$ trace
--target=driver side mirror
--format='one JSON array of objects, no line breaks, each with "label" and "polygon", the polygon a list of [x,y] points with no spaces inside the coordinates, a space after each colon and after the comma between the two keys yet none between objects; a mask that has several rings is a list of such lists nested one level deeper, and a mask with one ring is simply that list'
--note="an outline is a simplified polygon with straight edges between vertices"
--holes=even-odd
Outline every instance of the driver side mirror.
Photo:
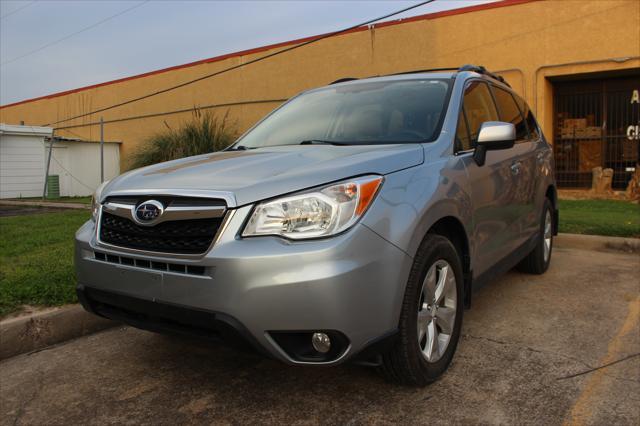
[{"label": "driver side mirror", "polygon": [[511,123],[496,121],[483,122],[481,126],[476,146],[473,157],[478,166],[484,166],[486,159],[486,152],[490,150],[499,150],[513,148],[516,136],[515,126]]}]

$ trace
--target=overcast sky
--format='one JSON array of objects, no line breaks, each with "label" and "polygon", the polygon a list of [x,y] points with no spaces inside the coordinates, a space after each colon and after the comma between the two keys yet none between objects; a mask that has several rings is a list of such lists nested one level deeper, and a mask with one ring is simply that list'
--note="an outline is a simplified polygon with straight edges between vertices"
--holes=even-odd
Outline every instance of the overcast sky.
[{"label": "overcast sky", "polygon": [[[105,0],[83,1],[26,0],[22,1],[0,0],[0,105],[150,71],[228,53],[292,39],[333,31],[418,3],[410,1],[183,1],[158,0],[114,1]],[[399,16],[404,17],[484,3],[489,0],[439,0]]]}]

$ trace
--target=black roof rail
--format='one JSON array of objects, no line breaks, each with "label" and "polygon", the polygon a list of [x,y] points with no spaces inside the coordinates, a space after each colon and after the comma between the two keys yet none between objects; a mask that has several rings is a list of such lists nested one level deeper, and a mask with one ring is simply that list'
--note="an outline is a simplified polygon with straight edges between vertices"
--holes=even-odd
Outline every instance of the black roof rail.
[{"label": "black roof rail", "polygon": [[[397,73],[382,75],[385,76],[394,76],[412,74],[434,72],[451,71],[464,72],[466,71],[471,72],[475,72],[479,74],[485,75],[498,81],[510,87],[509,83],[501,76],[487,70],[484,66],[480,66],[469,64],[458,67],[446,67],[426,69],[407,71]],[[346,77],[331,82],[330,85],[351,81],[358,80],[358,78]],[[374,77],[382,77],[380,76],[371,76]]]},{"label": "black roof rail", "polygon": [[456,71],[459,69],[456,67],[445,67],[441,68],[436,68],[426,69],[407,71],[391,74],[387,74],[391,76],[400,75],[410,74],[421,73],[433,72],[448,71]]},{"label": "black roof rail", "polygon": [[340,83],[357,80],[360,78],[350,77],[346,77],[344,78],[340,78],[328,84],[331,85]]},{"label": "black roof rail", "polygon": [[[365,78],[370,78],[401,75],[411,74],[432,72],[449,71],[456,71],[459,69],[456,67],[445,67],[443,68],[438,68],[426,69],[407,71],[397,73],[389,74],[378,75],[367,77]],[[334,81],[329,84],[330,85],[346,82],[350,81],[359,80],[359,78],[346,77]]]},{"label": "black roof rail", "polygon": [[509,83],[502,77],[489,71],[483,66],[479,66],[468,64],[458,68],[458,72],[465,72],[463,71],[475,72],[479,74],[485,75],[498,81],[510,87]]}]

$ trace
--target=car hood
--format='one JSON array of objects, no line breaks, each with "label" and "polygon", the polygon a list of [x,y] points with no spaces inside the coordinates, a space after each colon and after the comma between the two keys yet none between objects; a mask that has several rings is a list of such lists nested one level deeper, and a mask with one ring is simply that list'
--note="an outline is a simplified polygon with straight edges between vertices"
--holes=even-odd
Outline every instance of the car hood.
[{"label": "car hood", "polygon": [[309,146],[284,146],[238,151],[226,151],[186,158],[158,164],[131,171],[116,178],[108,184],[102,194],[102,200],[111,195],[130,192],[154,194],[194,191],[204,194],[208,191],[227,193],[227,202],[238,206],[354,176],[366,174],[386,174],[421,164],[424,160],[423,146],[419,144],[400,144],[396,145],[338,146],[325,145]]}]

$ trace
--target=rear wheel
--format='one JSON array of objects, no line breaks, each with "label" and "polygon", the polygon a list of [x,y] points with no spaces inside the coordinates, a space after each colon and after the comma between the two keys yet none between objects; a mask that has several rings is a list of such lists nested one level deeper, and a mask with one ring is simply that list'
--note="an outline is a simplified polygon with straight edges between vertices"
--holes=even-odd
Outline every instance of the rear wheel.
[{"label": "rear wheel", "polygon": [[518,266],[518,270],[522,272],[534,274],[543,274],[549,268],[553,246],[553,221],[552,206],[548,197],[545,201],[541,219],[538,242],[532,252],[524,258]]},{"label": "rear wheel", "polygon": [[446,370],[452,359],[458,343],[462,321],[463,308],[462,279],[462,268],[458,253],[450,241],[441,236],[429,234],[423,242],[416,256],[406,289],[399,326],[400,337],[396,346],[383,356],[382,373],[391,381],[398,383],[419,386],[423,386],[438,379]]}]

